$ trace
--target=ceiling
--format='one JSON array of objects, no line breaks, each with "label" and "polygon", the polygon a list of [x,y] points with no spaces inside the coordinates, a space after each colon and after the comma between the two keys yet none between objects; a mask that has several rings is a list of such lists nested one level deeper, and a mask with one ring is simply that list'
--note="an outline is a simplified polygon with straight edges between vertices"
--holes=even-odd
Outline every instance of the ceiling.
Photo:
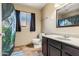
[{"label": "ceiling", "polygon": [[23,5],[30,6],[38,9],[42,9],[46,4],[47,3],[20,3]]},{"label": "ceiling", "polygon": [[74,12],[75,12],[79,11],[79,3],[70,3],[61,8],[56,12],[59,14],[66,14],[73,11]]}]

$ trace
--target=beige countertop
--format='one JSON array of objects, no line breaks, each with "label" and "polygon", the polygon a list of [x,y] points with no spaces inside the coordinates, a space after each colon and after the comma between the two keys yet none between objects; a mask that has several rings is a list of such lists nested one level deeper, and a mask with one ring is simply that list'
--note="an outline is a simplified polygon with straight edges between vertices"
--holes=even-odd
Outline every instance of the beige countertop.
[{"label": "beige countertop", "polygon": [[[68,44],[78,47],[79,47],[79,38],[74,37],[70,37],[66,39],[62,36],[60,35],[41,35],[43,36],[54,40]],[[64,38],[64,39],[63,40],[63,38]]]}]

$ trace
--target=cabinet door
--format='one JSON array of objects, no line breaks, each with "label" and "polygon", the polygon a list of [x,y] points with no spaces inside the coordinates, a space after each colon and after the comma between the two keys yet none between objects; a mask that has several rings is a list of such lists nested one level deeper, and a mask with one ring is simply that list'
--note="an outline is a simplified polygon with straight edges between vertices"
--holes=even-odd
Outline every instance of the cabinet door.
[{"label": "cabinet door", "polygon": [[50,45],[48,45],[48,56],[60,56],[60,50],[59,50],[55,48]]},{"label": "cabinet door", "polygon": [[73,56],[71,55],[70,54],[66,52],[62,52],[62,56]]},{"label": "cabinet door", "polygon": [[42,42],[42,52],[44,56],[47,56],[48,54],[48,47],[47,38],[43,37]]},{"label": "cabinet door", "polygon": [[61,49],[61,43],[52,39],[48,39],[48,44],[49,44],[59,49]]},{"label": "cabinet door", "polygon": [[70,56],[79,56],[79,49],[76,48],[69,45],[63,44],[62,47],[63,48],[62,51],[63,51]]}]

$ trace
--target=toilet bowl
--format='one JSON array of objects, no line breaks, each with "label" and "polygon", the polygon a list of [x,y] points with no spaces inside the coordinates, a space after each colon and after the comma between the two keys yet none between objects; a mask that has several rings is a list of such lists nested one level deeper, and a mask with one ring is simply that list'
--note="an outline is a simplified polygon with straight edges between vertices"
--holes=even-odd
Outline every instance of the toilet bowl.
[{"label": "toilet bowl", "polygon": [[35,38],[37,39],[33,39],[32,42],[34,46],[34,48],[41,48],[41,43],[42,43],[41,39]]},{"label": "toilet bowl", "polygon": [[34,48],[41,48],[42,46],[42,36],[43,35],[39,34],[39,38],[36,38],[32,39],[32,42],[34,46]]}]

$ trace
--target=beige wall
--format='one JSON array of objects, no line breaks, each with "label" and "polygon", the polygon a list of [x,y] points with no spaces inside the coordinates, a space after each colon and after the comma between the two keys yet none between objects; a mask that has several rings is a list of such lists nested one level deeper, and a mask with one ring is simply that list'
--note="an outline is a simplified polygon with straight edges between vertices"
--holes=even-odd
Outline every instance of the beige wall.
[{"label": "beige wall", "polygon": [[79,37],[79,26],[73,27],[68,27],[60,28],[56,28],[56,7],[55,9],[54,4],[47,4],[42,10],[42,19],[43,17],[42,21],[43,27],[42,26],[42,31],[46,33],[64,33],[62,34],[66,33],[69,34],[78,35]]},{"label": "beige wall", "polygon": [[34,32],[30,32],[29,30],[29,26],[20,28],[23,30],[20,32],[16,32],[15,46],[26,45],[32,42],[32,39],[36,38],[36,37],[41,31],[41,14],[40,10],[36,9],[32,7],[30,7],[23,5],[18,4],[14,4],[15,8],[15,9],[27,12],[34,13],[36,14],[36,31]]},{"label": "beige wall", "polygon": [[56,15],[55,11],[54,4],[47,4],[42,10],[42,16],[43,20],[41,21],[43,22],[42,25],[43,23],[42,31],[46,33],[51,33],[55,31],[55,33],[57,29],[56,28]]}]

